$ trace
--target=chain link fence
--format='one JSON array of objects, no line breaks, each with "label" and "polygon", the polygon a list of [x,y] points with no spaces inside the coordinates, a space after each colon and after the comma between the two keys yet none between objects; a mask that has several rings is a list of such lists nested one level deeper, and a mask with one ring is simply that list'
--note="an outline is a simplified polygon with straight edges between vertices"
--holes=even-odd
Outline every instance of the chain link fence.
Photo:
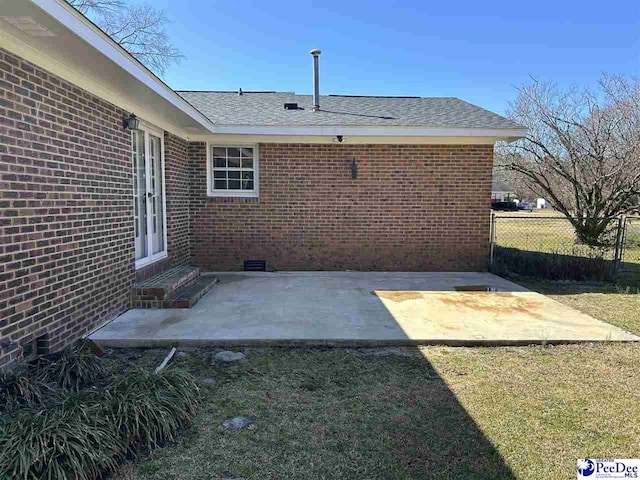
[{"label": "chain link fence", "polygon": [[600,219],[605,225],[605,232],[601,238],[603,246],[593,247],[580,242],[569,219],[559,216],[498,216],[494,214],[492,218],[492,269],[497,272],[506,272],[551,279],[596,280],[607,280],[620,271],[640,271],[640,217],[631,217]]},{"label": "chain link fence", "polygon": [[621,262],[620,271],[629,271],[640,272],[640,217],[628,217],[626,220],[625,234],[623,240],[623,246],[621,254]]}]

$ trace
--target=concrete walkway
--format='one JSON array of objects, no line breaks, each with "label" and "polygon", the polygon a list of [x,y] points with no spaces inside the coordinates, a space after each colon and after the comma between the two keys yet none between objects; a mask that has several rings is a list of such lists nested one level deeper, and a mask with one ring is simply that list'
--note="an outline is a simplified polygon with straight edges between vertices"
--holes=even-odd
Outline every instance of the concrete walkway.
[{"label": "concrete walkway", "polygon": [[[260,273],[237,272],[233,273],[214,273],[221,281],[191,309],[132,309],[92,334],[91,338],[106,345],[138,346],[176,343],[245,344],[257,343],[276,344],[338,343],[486,345],[512,345],[582,341],[634,341],[640,339],[624,331],[494,275],[486,273],[395,273],[361,272],[296,272]],[[456,291],[456,287],[489,286],[498,291]]]}]

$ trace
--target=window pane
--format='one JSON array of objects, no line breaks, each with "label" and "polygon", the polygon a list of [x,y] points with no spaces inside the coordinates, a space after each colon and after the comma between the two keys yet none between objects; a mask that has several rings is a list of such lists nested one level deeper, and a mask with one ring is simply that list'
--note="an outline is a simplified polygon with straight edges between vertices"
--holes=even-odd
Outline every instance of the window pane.
[{"label": "window pane", "polygon": [[211,168],[213,172],[213,190],[217,190],[254,191],[256,187],[256,177],[254,173],[255,163],[253,158],[255,151],[253,147],[237,147],[211,146]]}]

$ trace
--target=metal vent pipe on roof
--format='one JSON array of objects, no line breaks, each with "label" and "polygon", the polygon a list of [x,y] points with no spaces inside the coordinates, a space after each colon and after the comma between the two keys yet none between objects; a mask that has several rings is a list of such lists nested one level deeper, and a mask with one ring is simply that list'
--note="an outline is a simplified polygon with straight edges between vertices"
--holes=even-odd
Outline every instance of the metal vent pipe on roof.
[{"label": "metal vent pipe on roof", "polygon": [[314,89],[313,98],[313,111],[316,111],[320,110],[319,85],[319,56],[322,52],[318,49],[314,49],[309,52],[313,57],[313,91]]}]

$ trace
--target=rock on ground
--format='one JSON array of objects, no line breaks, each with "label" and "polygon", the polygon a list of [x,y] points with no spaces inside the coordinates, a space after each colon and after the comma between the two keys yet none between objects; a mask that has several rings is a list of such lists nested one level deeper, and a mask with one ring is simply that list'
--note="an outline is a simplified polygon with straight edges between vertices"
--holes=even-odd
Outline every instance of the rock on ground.
[{"label": "rock on ground", "polygon": [[225,420],[222,424],[222,428],[225,430],[229,430],[238,431],[248,427],[255,421],[256,417],[240,416]]},{"label": "rock on ground", "polygon": [[231,472],[223,472],[222,477],[223,475],[223,480],[246,480],[246,478],[241,476],[238,474]]},{"label": "rock on ground", "polygon": [[232,362],[241,360],[244,358],[244,354],[240,352],[222,351],[215,354],[214,359],[220,362]]},{"label": "rock on ground", "polygon": [[214,378],[202,378],[199,382],[205,385],[215,385],[216,381]]}]

